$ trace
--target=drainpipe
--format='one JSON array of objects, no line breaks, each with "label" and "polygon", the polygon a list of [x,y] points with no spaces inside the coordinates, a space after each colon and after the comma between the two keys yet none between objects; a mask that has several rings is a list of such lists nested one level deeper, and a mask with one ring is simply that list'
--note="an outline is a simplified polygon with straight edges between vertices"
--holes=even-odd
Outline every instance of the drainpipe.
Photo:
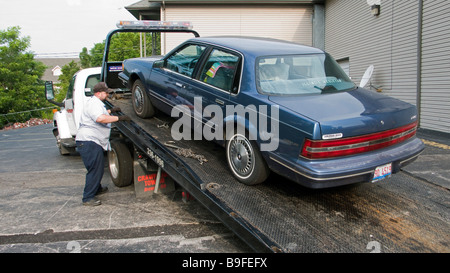
[{"label": "drainpipe", "polygon": [[418,22],[417,43],[417,87],[416,102],[416,106],[418,110],[418,127],[420,127],[421,113],[421,95],[422,89],[421,91],[422,75],[422,42],[423,20],[423,0],[419,0],[418,7]]},{"label": "drainpipe", "polygon": [[313,35],[312,46],[325,50],[325,6],[323,5],[315,4],[313,8],[312,33]]},{"label": "drainpipe", "polygon": [[[142,59],[143,55],[143,51],[142,46],[143,48],[142,43],[143,45],[142,36],[142,32],[138,33],[140,34],[140,56]],[[142,20],[142,15],[139,11],[139,20]]]},{"label": "drainpipe", "polygon": [[[163,35],[163,40],[164,48],[165,49],[161,49],[161,51],[163,50],[163,52],[160,53],[164,55],[166,54],[166,33],[161,33],[162,37]],[[162,21],[166,21],[166,12],[165,1],[162,1],[162,9],[163,17]]]}]

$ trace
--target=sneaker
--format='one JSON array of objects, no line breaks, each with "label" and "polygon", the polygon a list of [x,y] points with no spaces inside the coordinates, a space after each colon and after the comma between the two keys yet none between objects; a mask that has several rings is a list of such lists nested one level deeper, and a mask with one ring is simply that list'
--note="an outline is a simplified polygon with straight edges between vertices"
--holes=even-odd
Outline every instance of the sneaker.
[{"label": "sneaker", "polygon": [[96,194],[94,195],[100,195],[106,193],[108,191],[108,187],[104,187],[100,186]]},{"label": "sneaker", "polygon": [[88,206],[96,206],[101,205],[101,201],[95,197],[87,201],[83,202],[83,205]]}]

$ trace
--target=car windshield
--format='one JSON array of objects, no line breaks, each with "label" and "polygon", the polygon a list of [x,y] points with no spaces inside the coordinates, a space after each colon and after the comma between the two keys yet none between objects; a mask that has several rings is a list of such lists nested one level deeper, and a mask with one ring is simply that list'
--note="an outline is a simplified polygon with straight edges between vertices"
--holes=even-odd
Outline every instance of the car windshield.
[{"label": "car windshield", "polygon": [[324,54],[286,55],[284,56],[269,56],[259,58],[257,62],[257,84],[260,92],[271,95],[300,95],[317,94],[332,93],[352,90],[356,88],[355,84],[351,81],[347,75],[330,55]]}]

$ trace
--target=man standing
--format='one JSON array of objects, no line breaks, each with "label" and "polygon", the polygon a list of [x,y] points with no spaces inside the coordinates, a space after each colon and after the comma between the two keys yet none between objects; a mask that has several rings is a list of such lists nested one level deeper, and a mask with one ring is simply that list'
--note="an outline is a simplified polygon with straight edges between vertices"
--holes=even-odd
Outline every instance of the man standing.
[{"label": "man standing", "polygon": [[80,125],[76,138],[77,150],[80,154],[87,171],[85,184],[82,201],[83,205],[94,206],[101,205],[101,201],[97,199],[96,195],[106,192],[107,188],[100,185],[104,172],[104,151],[110,150],[110,145],[109,140],[112,122],[131,120],[128,116],[111,116],[110,113],[120,111],[117,107],[107,111],[104,102],[111,90],[103,81],[94,86],[93,90],[94,94],[86,103],[81,116]]}]

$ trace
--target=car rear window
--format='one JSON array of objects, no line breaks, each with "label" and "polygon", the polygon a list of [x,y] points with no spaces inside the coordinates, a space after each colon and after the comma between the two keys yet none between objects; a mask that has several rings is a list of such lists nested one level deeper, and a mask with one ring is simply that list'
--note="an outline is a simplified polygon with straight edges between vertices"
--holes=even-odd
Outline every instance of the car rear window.
[{"label": "car rear window", "polygon": [[353,90],[356,86],[336,62],[327,54],[304,54],[302,55],[296,55],[274,56],[260,57],[257,62],[256,72],[257,84],[258,88],[261,93],[273,95],[302,95],[319,94],[339,92]]}]

